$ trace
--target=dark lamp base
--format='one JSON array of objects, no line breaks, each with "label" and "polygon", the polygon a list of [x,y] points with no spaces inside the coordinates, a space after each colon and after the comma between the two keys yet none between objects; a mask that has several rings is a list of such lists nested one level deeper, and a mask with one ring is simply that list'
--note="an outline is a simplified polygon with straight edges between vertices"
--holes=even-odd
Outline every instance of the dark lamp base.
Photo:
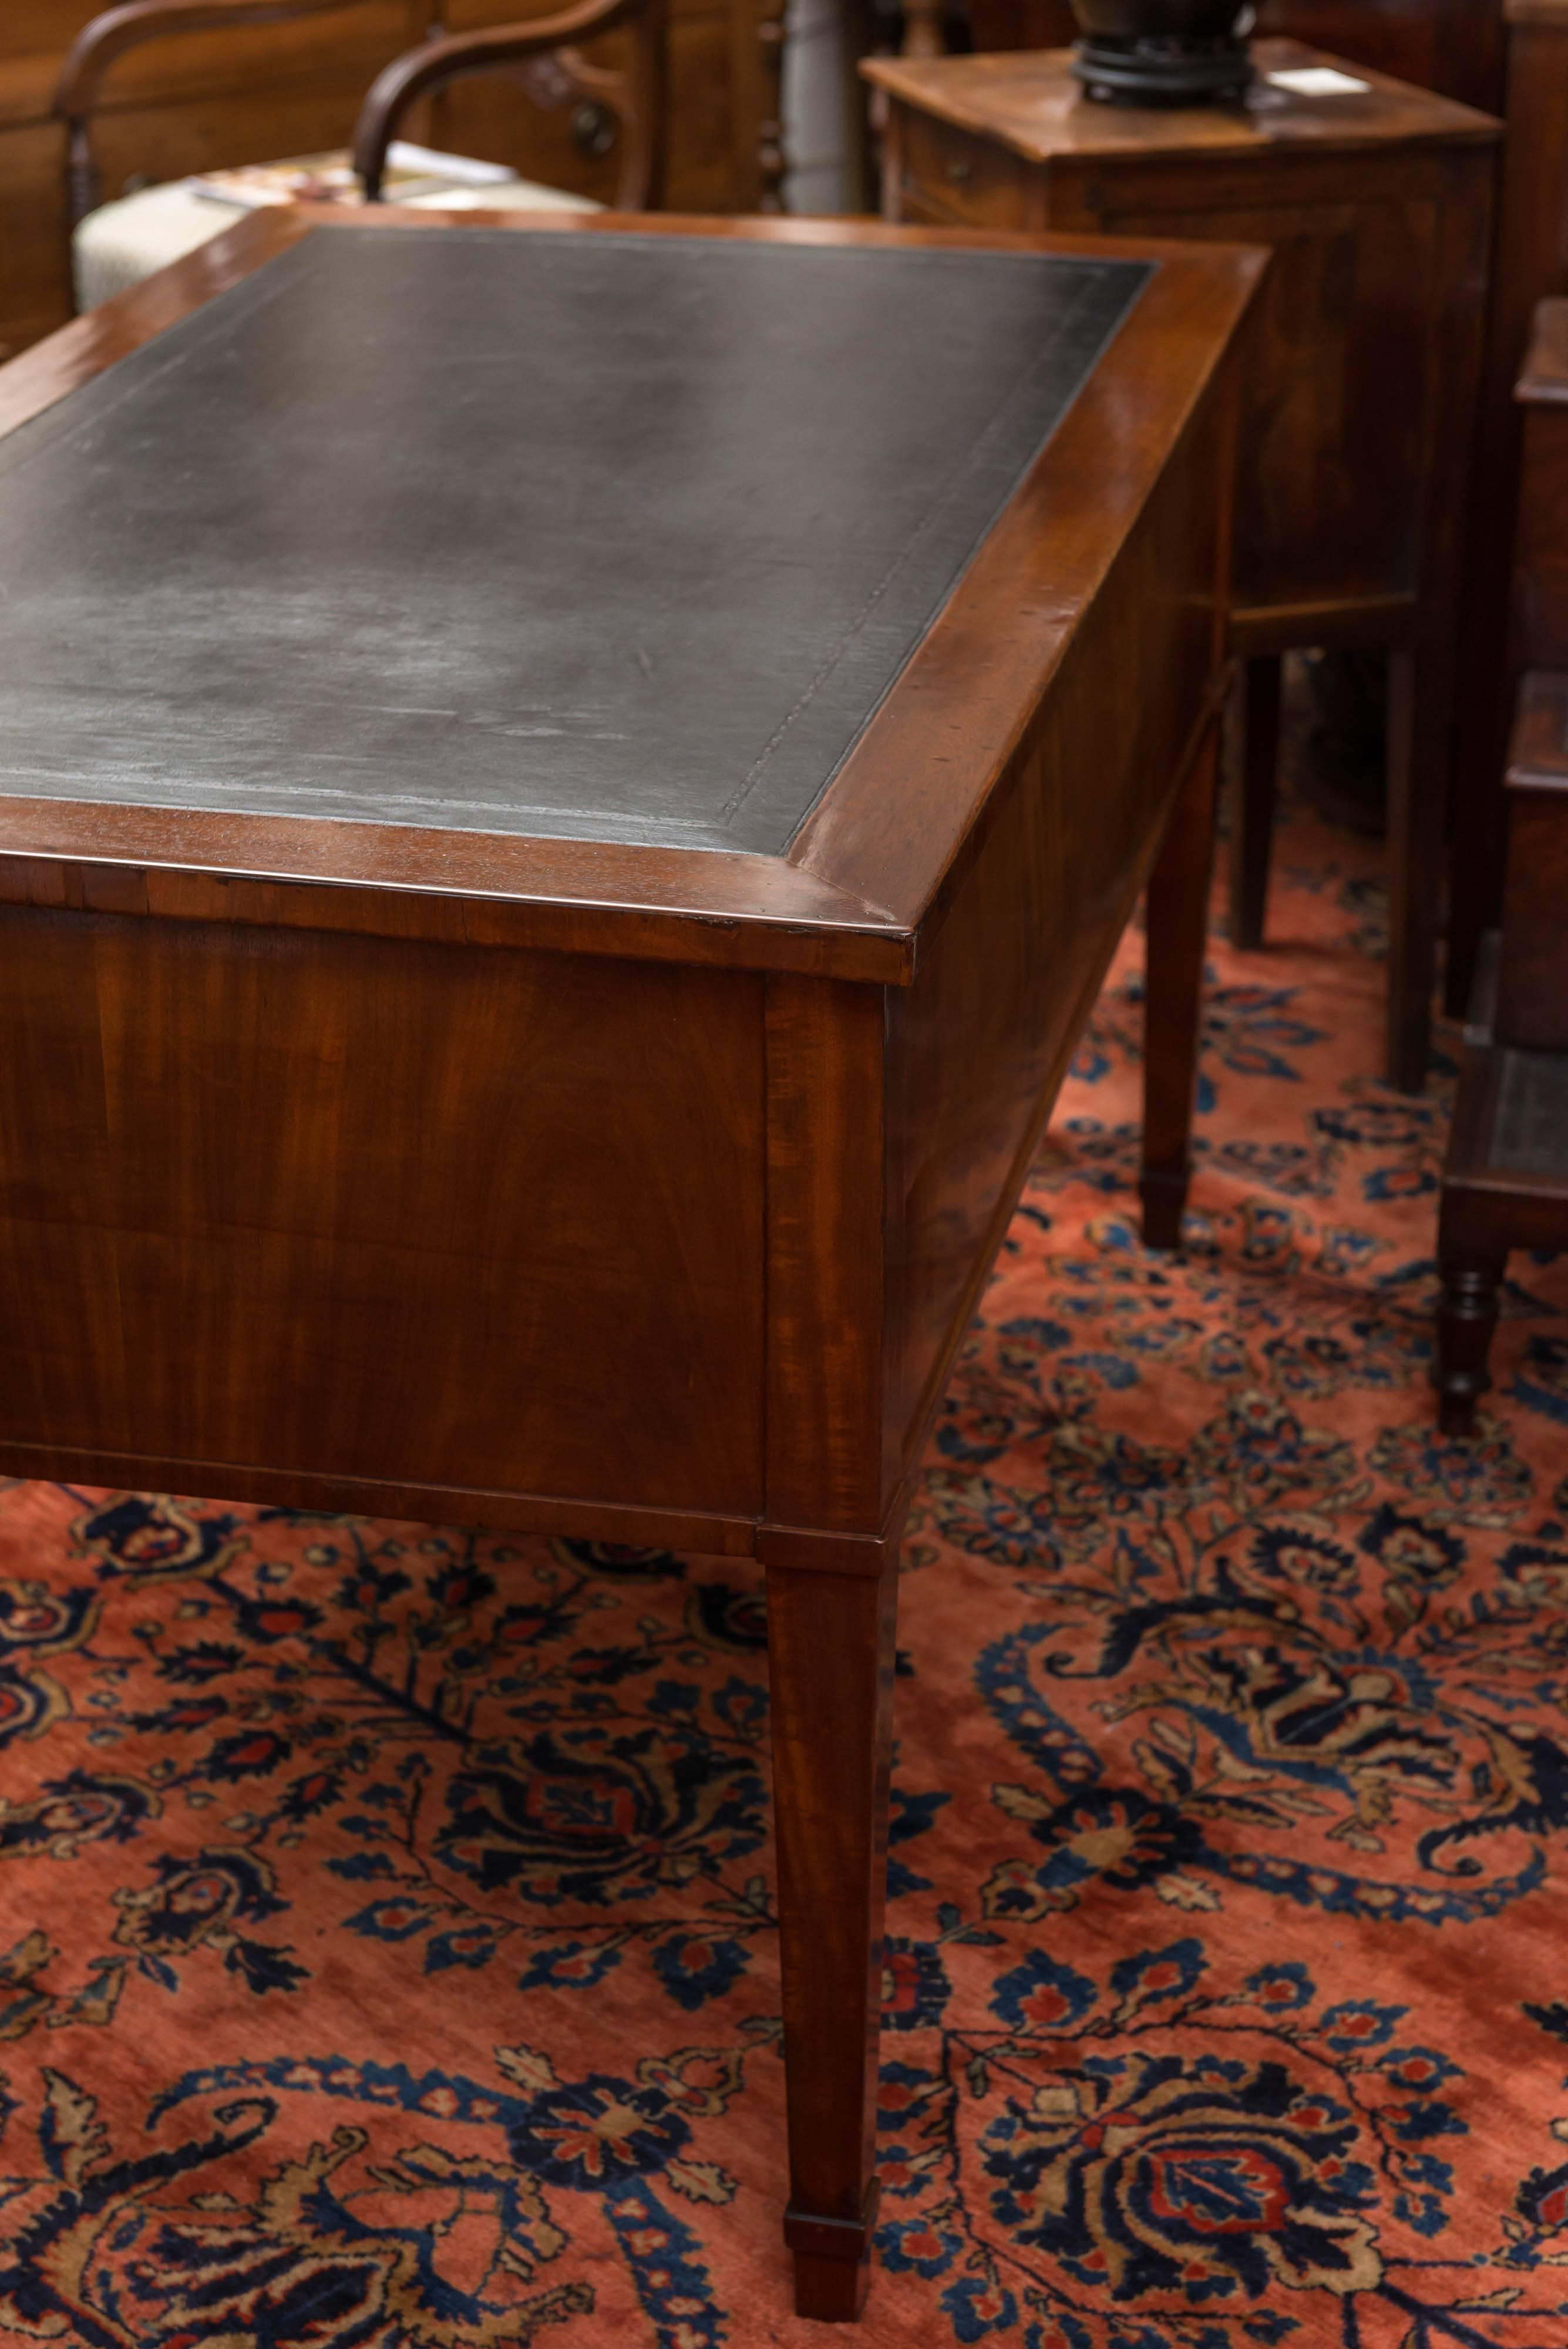
[{"label": "dark lamp base", "polygon": [[1099,102],[1144,107],[1211,105],[1241,99],[1254,77],[1247,42],[1238,39],[1147,36],[1136,37],[1090,36],[1078,41],[1073,70],[1089,98]]}]

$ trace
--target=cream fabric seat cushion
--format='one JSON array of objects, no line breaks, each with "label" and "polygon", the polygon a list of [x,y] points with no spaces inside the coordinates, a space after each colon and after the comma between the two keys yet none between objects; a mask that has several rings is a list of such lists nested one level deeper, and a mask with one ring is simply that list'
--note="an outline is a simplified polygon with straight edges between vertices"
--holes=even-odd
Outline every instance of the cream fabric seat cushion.
[{"label": "cream fabric seat cushion", "polygon": [[[241,207],[199,193],[185,181],[153,186],[99,207],[79,223],[73,240],[73,265],[78,309],[88,310],[202,245],[245,216]],[[406,207],[435,210],[504,209],[583,212],[603,209],[592,200],[519,178],[478,186],[457,187],[400,199]]]}]

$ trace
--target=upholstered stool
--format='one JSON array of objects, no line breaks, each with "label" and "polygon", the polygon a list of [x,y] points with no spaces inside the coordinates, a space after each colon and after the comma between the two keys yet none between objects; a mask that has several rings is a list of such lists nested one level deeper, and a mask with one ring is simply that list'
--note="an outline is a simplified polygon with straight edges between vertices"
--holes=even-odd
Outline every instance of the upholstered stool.
[{"label": "upholstered stool", "polygon": [[[93,135],[108,72],[127,51],[219,20],[225,31],[334,12],[350,0],[138,0],[108,9],[79,34],[62,67],[54,109],[66,131],[65,189],[78,308],[93,308],[215,239],[254,204],[320,198],[440,210],[492,209],[590,212],[603,209],[595,199],[522,178],[508,168],[396,140],[395,129],[411,106],[468,76],[507,70],[524,98],[545,108],[576,105],[596,153],[619,152],[614,206],[619,212],[639,212],[659,202],[666,62],[661,0],[576,0],[557,14],[428,39],[383,67],[360,107],[352,148],[152,185],[108,202]],[[621,36],[623,64],[603,65],[582,54],[582,43]]]},{"label": "upholstered stool", "polygon": [[[72,239],[73,276],[78,310],[88,311],[211,240],[244,216],[244,206],[204,191],[200,181],[186,180],[151,186],[99,207],[80,222]],[[387,202],[446,212],[476,207],[589,212],[602,208],[592,199],[516,177],[500,169],[407,148],[399,142],[389,152],[392,169],[410,166],[416,157],[431,166],[417,181],[388,189]],[[351,171],[348,151],[314,157],[271,168],[308,170],[314,174]]]}]

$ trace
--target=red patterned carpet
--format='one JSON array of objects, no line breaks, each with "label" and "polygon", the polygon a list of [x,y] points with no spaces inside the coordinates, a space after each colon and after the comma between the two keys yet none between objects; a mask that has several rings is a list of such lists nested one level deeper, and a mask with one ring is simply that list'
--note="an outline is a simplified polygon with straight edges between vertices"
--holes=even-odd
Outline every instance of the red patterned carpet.
[{"label": "red patterned carpet", "polygon": [[[1300,825],[1283,842],[1271,954],[1243,961],[1216,947],[1198,1185],[1184,1260],[1146,1257],[1131,1221],[1138,1037],[1137,940],[1106,994],[940,1418],[905,1576],[883,2121],[884,2228],[866,2349],[1568,2349],[1568,1276],[1517,1258],[1485,1442],[1439,1442],[1424,1381],[1441,1102],[1405,1103],[1377,1084],[1374,861],[1336,836]],[[0,1501],[0,2342],[145,2348],[458,2349],[527,2342],[690,2349],[826,2340],[784,2313],[783,2124],[760,1584],[738,1566],[34,1485]]]}]

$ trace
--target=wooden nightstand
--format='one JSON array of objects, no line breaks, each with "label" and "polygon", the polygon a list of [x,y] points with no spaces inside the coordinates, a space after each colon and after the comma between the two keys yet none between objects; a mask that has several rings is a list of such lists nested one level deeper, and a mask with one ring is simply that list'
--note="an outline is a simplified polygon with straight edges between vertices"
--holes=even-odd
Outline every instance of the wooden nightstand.
[{"label": "wooden nightstand", "polygon": [[1311,98],[1270,84],[1270,73],[1336,62],[1293,42],[1256,43],[1259,82],[1245,109],[1152,111],[1095,104],[1082,98],[1068,50],[864,64],[862,71],[888,95],[883,211],[892,220],[1266,243],[1276,255],[1256,314],[1247,384],[1236,533],[1232,645],[1247,661],[1243,747],[1231,834],[1233,920],[1239,943],[1261,943],[1278,727],[1280,656],[1301,645],[1386,647],[1390,656],[1389,799],[1391,918],[1387,1071],[1395,1084],[1418,1091],[1427,1064],[1444,828],[1454,729],[1460,562],[1483,327],[1498,125],[1465,107],[1355,67],[1360,92]]}]

